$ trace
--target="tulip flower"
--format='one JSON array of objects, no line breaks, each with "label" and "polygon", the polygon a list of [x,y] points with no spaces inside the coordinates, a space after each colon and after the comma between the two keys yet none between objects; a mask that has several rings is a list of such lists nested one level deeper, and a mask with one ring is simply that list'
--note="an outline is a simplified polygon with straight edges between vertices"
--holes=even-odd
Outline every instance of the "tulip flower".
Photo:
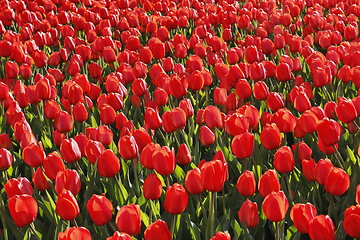
[{"label": "tulip flower", "polygon": [[172,238],[171,234],[165,221],[158,219],[157,221],[147,227],[144,233],[144,236],[145,240],[159,240],[157,239],[166,240],[171,240]]},{"label": "tulip flower", "polygon": [[360,238],[360,232],[358,226],[360,219],[360,206],[358,205],[354,206],[351,206],[347,209],[345,210],[344,219],[343,225],[346,233],[350,236],[354,238]]},{"label": "tulip flower", "polygon": [[251,157],[253,153],[254,143],[254,135],[248,132],[245,132],[245,133],[238,135],[235,136],[232,141],[231,145],[233,153],[240,159],[245,159]]},{"label": "tulip flower", "polygon": [[99,174],[104,177],[109,177],[107,178],[113,177],[117,174],[120,169],[120,161],[118,158],[111,149],[106,149],[108,150],[104,151],[99,155],[98,160],[98,164],[97,166]]},{"label": "tulip flower", "polygon": [[153,166],[156,171],[157,172],[162,175],[169,175],[173,173],[175,169],[176,166],[175,155],[174,149],[171,150],[166,146],[159,148],[154,151],[152,156]]},{"label": "tulip flower", "polygon": [[264,213],[269,220],[276,223],[282,221],[284,218],[288,209],[289,205],[288,201],[283,191],[273,192],[275,191],[273,191],[265,197],[265,198],[262,205]]},{"label": "tulip flower", "polygon": [[129,235],[126,233],[121,232],[123,233],[121,233],[117,231],[113,234],[113,236],[107,238],[106,240],[132,240],[133,238]]},{"label": "tulip flower", "polygon": [[225,233],[220,231],[216,233],[215,236],[210,239],[211,240],[231,240],[231,237],[229,233],[227,232],[225,232]]},{"label": "tulip flower", "polygon": [[256,185],[254,174],[252,171],[247,170],[242,174],[239,176],[237,183],[237,189],[240,194],[246,197],[251,196],[255,193]]},{"label": "tulip flower", "polygon": [[294,225],[300,233],[307,234],[309,233],[309,222],[316,216],[317,212],[315,206],[310,203],[302,204],[298,203],[293,206],[290,213],[290,217],[294,223]]},{"label": "tulip flower", "polygon": [[63,232],[59,232],[58,236],[58,240],[69,240],[78,239],[80,238],[82,240],[91,240],[91,235],[88,229],[87,229],[83,227],[71,227],[73,228],[68,228]]},{"label": "tulip flower", "polygon": [[18,179],[12,178],[14,179],[10,179],[5,183],[4,187],[8,198],[9,199],[16,195],[21,195],[26,194],[32,196],[33,192],[33,189],[28,179],[24,177],[19,177]]},{"label": "tulip flower", "polygon": [[329,174],[332,170],[334,166],[333,165],[330,160],[326,158],[327,159],[320,159],[318,163],[316,164],[315,173],[316,178],[317,182],[321,185],[325,185]]},{"label": "tulip flower", "polygon": [[342,128],[341,128],[339,123],[333,120],[330,120],[326,118],[322,119],[317,125],[317,129],[318,135],[321,140],[321,141],[326,147],[331,146],[337,144],[340,138],[340,136],[342,132]]},{"label": "tulip flower", "polygon": [[64,111],[61,111],[56,115],[55,120],[55,127],[60,133],[64,133],[69,132],[72,130],[73,126],[73,121],[71,115]]},{"label": "tulip flower", "polygon": [[81,183],[80,178],[76,170],[66,169],[65,171],[61,172],[59,171],[56,177],[55,184],[55,191],[59,194],[65,189],[70,191],[74,196],[76,196],[80,190],[81,186]]},{"label": "tulip flower", "polygon": [[242,205],[238,213],[240,222],[241,224],[244,220],[245,222],[245,223],[248,228],[252,228],[256,227],[259,222],[259,218],[258,207],[256,202],[251,202],[248,198]]},{"label": "tulip flower", "polygon": [[279,181],[277,177],[276,171],[272,169],[270,169],[264,173],[260,178],[258,184],[258,188],[261,195],[261,196],[265,197],[273,191],[276,192],[280,191],[280,185]]},{"label": "tulip flower", "polygon": [[307,180],[307,181],[311,182],[316,180],[316,175],[315,171],[316,167],[316,163],[314,159],[310,159],[312,160],[303,160],[302,163],[302,169],[303,173]]},{"label": "tulip flower", "polygon": [[173,215],[176,215],[181,213],[184,211],[188,204],[188,195],[185,190],[185,188],[181,185],[176,183],[171,186],[169,186],[166,193],[164,207],[166,211]]},{"label": "tulip flower", "polygon": [[163,189],[162,184],[160,180],[157,176],[156,174],[151,174],[147,176],[148,177],[144,180],[143,187],[143,191],[145,199],[149,200],[155,200],[159,199],[162,193]]},{"label": "tulip flower", "polygon": [[138,156],[138,146],[134,137],[132,136],[124,136],[122,137],[121,137],[118,143],[119,152],[122,157],[126,160],[130,160]]},{"label": "tulip flower", "polygon": [[272,123],[273,124],[267,124],[262,131],[260,136],[261,142],[266,150],[273,150],[279,147],[281,143],[282,139],[282,136],[276,124]]},{"label": "tulip flower", "polygon": [[95,195],[95,194],[88,200],[87,205],[87,209],[91,218],[96,225],[101,226],[102,226],[110,221],[112,217],[113,210],[113,206],[109,199],[106,198],[104,194],[102,195]]},{"label": "tulip flower", "polygon": [[40,191],[45,191],[43,190],[51,189],[51,187],[47,180],[43,171],[41,168],[38,168],[35,172],[33,176],[32,181],[37,189]]},{"label": "tulip flower", "polygon": [[17,195],[9,199],[9,201],[8,205],[10,213],[16,225],[20,228],[22,228],[28,225],[34,221],[37,215],[38,211],[38,205],[36,201],[32,196],[25,194],[21,195]]},{"label": "tulip flower", "polygon": [[294,157],[291,148],[287,146],[282,146],[284,147],[279,148],[275,154],[274,157],[274,166],[279,173],[287,173],[291,172],[294,168],[295,163],[294,161]]},{"label": "tulip flower", "polygon": [[199,139],[200,141],[204,146],[208,146],[212,145],[215,141],[216,137],[212,130],[207,126],[202,126],[200,129],[200,134]]},{"label": "tulip flower", "polygon": [[23,154],[23,158],[26,163],[30,166],[35,168],[38,167],[43,164],[43,162],[46,156],[43,150],[39,149],[41,148],[35,144],[31,144],[24,149]]},{"label": "tulip flower", "polygon": [[119,211],[117,213],[115,220],[117,226],[120,231],[120,232],[124,232],[132,236],[135,236],[139,234],[141,229],[141,224],[140,209],[139,205],[132,204],[125,206],[121,207]]},{"label": "tulip flower", "polygon": [[5,148],[1,148],[0,151],[0,171],[7,170],[11,165],[13,161],[13,158],[10,152]]},{"label": "tulip flower", "polygon": [[309,223],[309,234],[311,239],[314,240],[335,240],[335,233],[334,235],[335,228],[333,223],[330,217],[326,215],[321,215],[314,217]]},{"label": "tulip flower", "polygon": [[190,194],[197,195],[203,192],[205,189],[204,183],[201,177],[201,172],[199,168],[195,168],[193,169],[188,171],[185,178],[185,187],[186,189]]},{"label": "tulip flower", "polygon": [[330,171],[326,179],[325,185],[325,189],[328,193],[333,195],[335,196],[339,196],[346,192],[350,185],[350,178],[348,174],[343,170],[339,168],[333,167]]},{"label": "tulip flower", "polygon": [[58,195],[58,199],[56,203],[56,211],[59,216],[65,220],[66,220],[70,221],[75,219],[79,214],[80,210],[77,201],[74,196],[69,190],[63,189],[61,193]]}]

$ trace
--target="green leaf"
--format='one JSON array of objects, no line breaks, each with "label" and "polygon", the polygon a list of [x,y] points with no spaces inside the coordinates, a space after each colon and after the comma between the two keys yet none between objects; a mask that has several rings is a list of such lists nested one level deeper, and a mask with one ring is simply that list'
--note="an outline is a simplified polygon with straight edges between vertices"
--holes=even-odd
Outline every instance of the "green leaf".
[{"label": "green leaf", "polygon": [[191,221],[186,221],[187,223],[187,225],[190,231],[191,238],[195,240],[201,239],[201,234],[200,234],[201,232],[199,228]]},{"label": "green leaf", "polygon": [[254,240],[252,236],[251,236],[248,228],[245,222],[245,220],[241,223],[241,227],[242,227],[245,239],[246,240]]},{"label": "green leaf", "polygon": [[141,210],[140,211],[141,219],[145,226],[148,227],[149,223],[149,216],[146,214]]},{"label": "green leaf", "polygon": [[285,240],[297,240],[299,239],[300,231],[299,233],[293,224],[292,226],[287,229],[287,231],[286,235]]},{"label": "green leaf", "polygon": [[242,232],[242,230],[240,226],[237,221],[233,218],[231,218],[230,225],[232,228],[234,232],[234,238],[235,240],[239,239],[240,236]]},{"label": "green leaf", "polygon": [[348,148],[350,147],[348,145],[347,148],[350,160],[354,163],[352,164],[357,164],[357,160],[354,154],[352,149]]},{"label": "green leaf", "polygon": [[28,240],[32,237],[31,236],[30,228],[28,228],[25,233],[25,234],[23,238],[23,240]]}]

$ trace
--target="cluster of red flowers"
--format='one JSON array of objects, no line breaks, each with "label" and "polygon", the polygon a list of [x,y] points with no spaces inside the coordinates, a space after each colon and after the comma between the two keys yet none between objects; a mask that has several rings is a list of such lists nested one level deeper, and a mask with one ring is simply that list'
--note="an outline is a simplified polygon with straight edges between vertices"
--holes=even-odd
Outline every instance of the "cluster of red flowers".
[{"label": "cluster of red flowers", "polygon": [[[239,238],[249,233],[262,239],[254,229],[270,228],[261,217],[262,213],[275,224],[274,235],[279,238],[278,223],[285,220],[302,234],[309,234],[311,239],[335,239],[335,225],[354,238],[360,238],[360,187],[356,188],[357,160],[351,150],[357,147],[358,119],[360,112],[360,47],[359,32],[360,2],[355,0],[250,0],[246,1],[222,0],[35,0],[0,0],[0,99],[1,103],[0,166],[5,193],[0,195],[0,205],[4,239],[22,238],[25,232],[20,229],[29,225],[34,235],[39,238],[38,232],[47,239],[88,239],[97,234],[110,240],[129,239],[137,235],[146,239],[171,239],[182,234],[192,238],[221,239]],[[6,222],[9,213],[17,227],[10,228]],[[228,216],[226,224],[217,219]],[[40,229],[54,229],[47,234]],[[192,230],[178,227],[185,224]],[[215,232],[215,226],[224,231]]]}]

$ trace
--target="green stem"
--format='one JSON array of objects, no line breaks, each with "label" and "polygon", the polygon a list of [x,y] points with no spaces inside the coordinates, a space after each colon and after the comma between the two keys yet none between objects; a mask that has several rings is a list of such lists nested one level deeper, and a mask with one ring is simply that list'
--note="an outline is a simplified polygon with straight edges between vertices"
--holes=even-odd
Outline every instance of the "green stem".
[{"label": "green stem", "polygon": [[202,210],[204,221],[207,222],[208,221],[207,218],[205,210],[202,202],[200,194],[198,195],[196,196],[198,196],[198,200],[200,204]]},{"label": "green stem", "polygon": [[175,221],[176,215],[172,215],[171,228],[171,235],[173,240],[175,238],[173,237],[175,232]]},{"label": "green stem", "polygon": [[108,221],[107,225],[113,232],[114,234],[116,231],[116,230],[113,225],[109,222]]},{"label": "green stem", "polygon": [[290,182],[289,177],[289,173],[284,174],[286,175],[286,179],[288,188],[289,195],[291,202],[293,202],[293,198],[291,190]]},{"label": "green stem", "polygon": [[210,192],[210,198],[211,198],[209,214],[210,214],[209,220],[210,222],[210,237],[213,237],[215,233],[214,223],[215,219],[214,209],[215,195],[217,193],[213,192]]},{"label": "green stem", "polygon": [[170,186],[170,179],[169,175],[167,175],[165,176],[167,188]]},{"label": "green stem", "polygon": [[140,193],[141,193],[139,185],[138,177],[136,167],[136,161],[138,160],[134,159],[132,161],[134,175],[135,181],[135,186],[136,184],[135,188],[136,188],[135,190],[137,194],[138,197],[140,197]]},{"label": "green stem", "polygon": [[121,196],[124,200],[124,204],[126,200],[126,199],[120,184],[120,182],[116,175],[115,176],[114,175],[115,181],[119,188]]},{"label": "green stem", "polygon": [[276,222],[275,225],[275,231],[276,229],[275,235],[275,239],[278,240],[279,240],[279,231],[278,222]]},{"label": "green stem", "polygon": [[334,198],[332,194],[328,194],[330,195],[330,202],[328,212],[328,216],[331,217],[331,213],[333,206],[333,198]]},{"label": "green stem", "polygon": [[225,200],[225,191],[223,186],[222,193],[223,207],[223,213],[225,216],[226,211]]},{"label": "green stem", "polygon": [[72,221],[75,227],[78,228],[78,225],[75,219],[72,220]]},{"label": "green stem", "polygon": [[334,144],[333,147],[335,151],[336,155],[334,155],[341,166],[342,166],[343,170],[347,171],[346,170],[346,165],[340,153]]},{"label": "green stem", "polygon": [[152,224],[152,218],[153,212],[152,207],[151,200],[148,201],[149,207],[149,224]]},{"label": "green stem", "polygon": [[32,224],[31,222],[29,226],[35,237],[39,240],[41,240],[41,239],[36,230],[35,231],[35,227],[33,223]]}]

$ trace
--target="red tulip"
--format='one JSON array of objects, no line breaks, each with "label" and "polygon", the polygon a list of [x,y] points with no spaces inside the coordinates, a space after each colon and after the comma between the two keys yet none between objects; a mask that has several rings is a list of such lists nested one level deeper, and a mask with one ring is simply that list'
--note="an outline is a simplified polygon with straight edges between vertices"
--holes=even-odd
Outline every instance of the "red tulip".
[{"label": "red tulip", "polygon": [[159,128],[162,124],[162,120],[159,115],[155,110],[151,108],[147,108],[146,112],[145,113],[145,122],[148,127],[153,130],[155,130]]},{"label": "red tulip", "polygon": [[218,192],[222,190],[223,188],[226,177],[227,172],[227,164],[224,164],[222,161],[218,160],[214,160],[209,162],[204,163],[201,167],[201,176],[206,190],[213,192]]},{"label": "red tulip", "polygon": [[231,240],[231,237],[229,233],[227,232],[225,233],[220,231],[216,233],[215,236],[210,239],[211,240]]},{"label": "red tulip", "polygon": [[14,179],[10,179],[5,183],[4,188],[8,198],[9,199],[16,195],[21,195],[26,194],[32,196],[33,192],[33,189],[28,179],[24,177],[19,177],[18,179],[12,178]]},{"label": "red tulip", "polygon": [[30,166],[35,168],[41,166],[46,156],[44,152],[40,147],[33,143],[25,148],[22,155],[25,162]]},{"label": "red tulip", "polygon": [[289,133],[293,131],[295,127],[296,123],[296,120],[292,113],[287,109],[279,109],[273,116],[273,120],[276,124],[281,132],[285,133]]},{"label": "red tulip", "polygon": [[71,139],[67,139],[61,144],[60,149],[61,155],[65,162],[72,163],[79,160],[81,157],[81,153],[79,147],[77,143],[74,139],[70,138]]},{"label": "red tulip", "polygon": [[271,169],[269,170],[267,170],[260,178],[258,184],[258,188],[261,195],[261,196],[265,197],[272,192],[276,192],[280,191],[280,184],[275,170]]},{"label": "red tulip", "polygon": [[65,220],[66,220],[70,221],[75,219],[79,214],[80,210],[77,201],[74,196],[70,191],[63,189],[61,193],[58,195],[58,199],[56,203],[56,211],[59,216]]},{"label": "red tulip", "polygon": [[72,109],[73,113],[74,120],[78,122],[84,122],[88,117],[88,113],[86,108],[84,104],[80,102],[79,102],[75,104]]},{"label": "red tulip", "polygon": [[201,172],[199,168],[195,168],[193,169],[188,171],[185,178],[185,187],[186,189],[190,194],[197,195],[203,192],[205,189],[204,183],[201,177]]},{"label": "red tulip", "polygon": [[211,129],[207,126],[202,126],[200,130],[200,134],[199,139],[201,143],[205,146],[209,146],[213,144],[215,141],[216,136],[215,135]]},{"label": "red tulip", "polygon": [[76,170],[67,169],[63,172],[58,172],[55,182],[55,191],[59,194],[61,193],[63,189],[69,190],[75,196],[77,195],[80,190],[81,186],[81,183],[80,178]]},{"label": "red tulip", "polygon": [[334,235],[335,228],[333,223],[331,219],[328,215],[321,215],[314,217],[309,223],[309,234],[311,239],[316,240],[335,240],[335,233]]},{"label": "red tulip", "polygon": [[223,127],[223,123],[220,110],[215,106],[211,106],[213,105],[206,107],[204,113],[204,119],[207,125],[210,129],[214,129],[217,128],[222,129]]},{"label": "red tulip", "polygon": [[174,149],[170,150],[167,146],[162,146],[164,147],[158,148],[153,152],[152,158],[153,166],[157,173],[161,175],[169,175],[173,173],[175,169],[176,165],[175,157],[175,153]]},{"label": "red tulip", "polygon": [[169,186],[166,193],[164,206],[165,210],[171,214],[176,215],[181,213],[184,211],[188,204],[188,195],[182,185],[176,183],[171,186]]},{"label": "red tulip", "polygon": [[256,202],[251,202],[248,198],[242,205],[238,213],[240,222],[241,223],[245,221],[246,226],[250,228],[252,228],[256,227],[259,222],[259,220],[258,207]]},{"label": "red tulip", "polygon": [[254,141],[254,135],[248,132],[245,132],[245,133],[238,135],[237,135],[233,138],[231,146],[232,148],[233,153],[240,159],[245,159],[251,157],[253,153]]},{"label": "red tulip", "polygon": [[252,93],[251,86],[247,80],[243,79],[239,79],[239,80],[236,85],[236,94],[238,95],[240,99],[246,99],[250,97]]},{"label": "red tulip", "polygon": [[104,194],[102,195],[95,195],[95,194],[88,200],[87,205],[87,209],[91,218],[96,225],[101,226],[102,226],[110,221],[112,217],[113,210],[113,206],[109,199],[106,198]]},{"label": "red tulip", "polygon": [[139,205],[132,204],[125,206],[121,207],[119,211],[117,213],[115,220],[117,226],[120,231],[128,234],[134,236],[139,234],[141,229],[141,224],[140,209]]},{"label": "red tulip", "polygon": [[172,239],[171,234],[165,221],[158,219],[158,220],[151,224],[147,227],[144,233],[144,236],[145,240],[159,240],[157,239],[166,240],[170,240]]},{"label": "red tulip", "polygon": [[145,199],[149,200],[155,200],[159,199],[161,195],[163,190],[161,181],[160,180],[157,176],[156,174],[151,174],[149,175],[148,175],[144,182],[143,187],[143,191]]},{"label": "red tulip", "polygon": [[106,149],[108,150],[104,151],[99,155],[98,160],[98,166],[97,164],[99,174],[104,177],[113,177],[117,174],[120,169],[120,161],[118,158],[111,149]]},{"label": "red tulip", "polygon": [[13,158],[10,152],[5,148],[1,148],[0,151],[0,171],[7,170],[11,165],[13,161]]},{"label": "red tulip", "polygon": [[148,143],[152,142],[152,139],[148,132],[142,127],[139,127],[141,128],[135,130],[133,133],[133,135],[135,139],[138,146],[139,151],[142,151],[143,149]]},{"label": "red tulip", "polygon": [[38,168],[35,172],[33,176],[32,181],[37,189],[40,191],[45,191],[43,190],[51,189],[51,187],[46,178],[45,177],[44,173],[41,168]]},{"label": "red tulip", "polygon": [[253,94],[256,99],[260,101],[265,100],[267,97],[269,93],[269,89],[265,82],[261,81],[257,82],[256,82],[253,89]]},{"label": "red tulip", "polygon": [[285,82],[290,80],[294,78],[293,77],[291,73],[291,67],[286,63],[280,62],[278,66],[276,68],[276,75],[277,79],[281,82]]},{"label": "red tulip", "polygon": [[255,192],[256,188],[256,181],[255,183],[254,173],[251,171],[247,170],[243,173],[242,173],[238,179],[237,184],[237,189],[240,194],[246,197],[252,196]]},{"label": "red tulip", "polygon": [[317,182],[321,185],[325,185],[329,174],[331,172],[333,167],[334,167],[330,160],[326,158],[324,161],[324,159],[320,159],[316,166],[315,170],[315,174]]},{"label": "red tulip", "polygon": [[265,197],[265,198],[262,205],[264,213],[269,220],[273,222],[279,222],[283,220],[285,216],[288,209],[289,205],[288,201],[283,191],[273,192],[275,191],[273,191]]},{"label": "red tulip", "polygon": [[287,173],[291,172],[294,168],[295,163],[294,161],[294,157],[291,148],[287,146],[282,146],[284,147],[279,148],[275,154],[274,157],[274,165],[276,169],[279,173]]},{"label": "red tulip", "polygon": [[105,146],[109,146],[113,141],[113,134],[112,130],[109,129],[108,126],[104,125],[100,125],[97,130],[96,133],[96,140],[100,142]]},{"label": "red tulip", "polygon": [[316,173],[315,171],[316,167],[316,163],[314,159],[309,160],[305,160],[305,158],[302,162],[302,167],[303,173],[307,180],[307,181],[311,182],[316,180]]},{"label": "red tulip", "polygon": [[328,147],[337,144],[340,138],[341,132],[342,134],[342,129],[339,123],[333,120],[330,120],[327,118],[322,119],[317,125],[317,129],[318,135],[324,145],[324,146]]},{"label": "red tulip", "polygon": [[267,105],[272,111],[276,111],[281,108],[285,107],[285,102],[283,97],[282,94],[275,92],[270,92],[267,98]]},{"label": "red tulip", "polygon": [[337,106],[335,110],[336,111],[336,115],[340,121],[347,124],[353,121],[357,118],[357,112],[355,107],[352,101],[349,100],[344,98],[340,98],[339,97]]},{"label": "red tulip", "polygon": [[134,137],[132,136],[124,136],[122,137],[121,137],[118,143],[119,152],[122,157],[126,160],[130,160],[138,156],[138,146]]},{"label": "red tulip", "polygon": [[344,219],[343,225],[346,233],[350,236],[354,238],[360,238],[360,232],[358,226],[360,225],[358,225],[360,221],[360,206],[358,205],[356,206],[352,206],[345,210]]},{"label": "red tulip", "polygon": [[89,231],[86,228],[82,227],[71,227],[73,228],[68,228],[63,232],[59,232],[58,236],[58,240],[72,240],[76,239],[81,240],[91,240],[91,235]]},{"label": "red tulip", "polygon": [[298,231],[304,234],[308,234],[309,232],[309,222],[316,216],[317,212],[315,206],[308,202],[309,203],[304,204],[300,204],[300,203],[294,205],[291,210],[290,215],[290,217]]},{"label": "red tulip", "polygon": [[333,168],[332,168],[327,177],[325,185],[325,190],[329,193],[335,196],[339,196],[346,192],[350,185],[350,178],[348,174],[343,170],[339,168],[335,167]]},{"label": "red tulip", "polygon": [[11,61],[7,61],[5,65],[6,76],[9,78],[16,78],[18,76],[19,72],[19,67],[16,63]]},{"label": "red tulip", "polygon": [[72,130],[73,126],[73,121],[71,115],[64,111],[61,111],[56,115],[55,120],[55,127],[60,133],[64,133],[69,132]]},{"label": "red tulip", "polygon": [[28,225],[34,221],[37,215],[38,211],[38,205],[36,201],[32,196],[25,194],[21,195],[17,195],[9,199],[8,207],[13,220],[14,220],[15,224],[20,228],[22,228]]},{"label": "red tulip", "polygon": [[262,131],[260,135],[261,142],[266,150],[273,150],[279,147],[281,143],[282,139],[282,136],[276,124],[272,123],[273,124],[267,124]]}]

